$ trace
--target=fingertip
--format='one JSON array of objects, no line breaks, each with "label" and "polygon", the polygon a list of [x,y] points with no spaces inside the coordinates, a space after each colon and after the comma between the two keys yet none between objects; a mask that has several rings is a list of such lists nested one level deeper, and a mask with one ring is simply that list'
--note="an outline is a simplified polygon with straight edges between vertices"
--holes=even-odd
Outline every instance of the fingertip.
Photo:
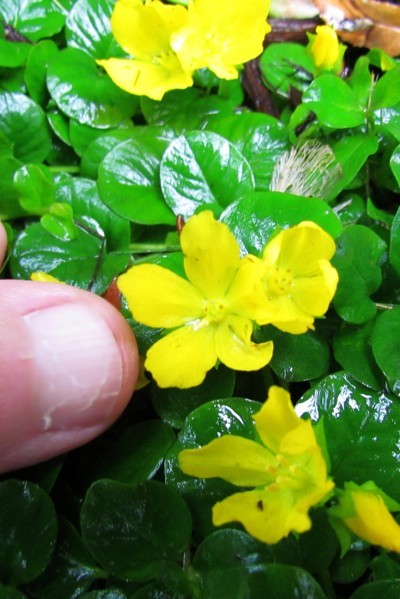
[{"label": "fingertip", "polygon": [[0,223],[0,267],[1,267],[4,260],[7,248],[7,237],[5,229],[1,222]]},{"label": "fingertip", "polygon": [[9,470],[29,465],[68,451],[90,440],[101,433],[117,419],[131,398],[138,374],[138,352],[135,338],[127,322],[117,310],[100,297],[66,285],[20,281],[2,281],[1,285],[0,310],[0,331],[7,342],[0,345],[0,380],[4,381],[7,393],[0,392],[0,407],[2,419],[0,434],[0,470]]}]

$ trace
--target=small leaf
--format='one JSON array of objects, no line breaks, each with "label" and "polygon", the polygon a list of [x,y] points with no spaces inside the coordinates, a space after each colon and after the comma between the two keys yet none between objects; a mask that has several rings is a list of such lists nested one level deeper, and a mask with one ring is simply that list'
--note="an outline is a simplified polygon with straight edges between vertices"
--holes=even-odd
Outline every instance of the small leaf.
[{"label": "small leaf", "polygon": [[110,18],[115,4],[115,0],[77,0],[68,15],[66,23],[66,37],[69,46],[78,48],[86,52],[95,58],[99,59],[101,58],[118,57],[124,54],[118,45],[111,31]]},{"label": "small leaf", "polygon": [[399,370],[400,352],[400,307],[397,306],[391,310],[388,310],[379,315],[375,323],[371,338],[372,351],[377,363],[387,378],[392,391],[400,396],[400,374]]}]

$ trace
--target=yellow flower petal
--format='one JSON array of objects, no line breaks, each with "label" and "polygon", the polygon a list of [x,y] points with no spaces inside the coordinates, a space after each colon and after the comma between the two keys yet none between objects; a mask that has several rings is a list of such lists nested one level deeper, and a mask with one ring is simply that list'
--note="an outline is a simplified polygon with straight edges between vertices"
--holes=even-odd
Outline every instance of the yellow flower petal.
[{"label": "yellow flower petal", "polygon": [[294,499],[292,494],[272,485],[266,489],[257,489],[246,492],[237,493],[214,505],[213,510],[213,523],[217,526],[231,522],[240,522],[249,534],[260,541],[270,544],[276,543],[293,531],[301,533],[311,529],[311,521],[306,511],[297,510]]},{"label": "yellow flower petal", "polygon": [[344,493],[350,493],[356,514],[352,517],[343,518],[343,522],[358,536],[368,542],[374,545],[378,545],[390,551],[395,551],[400,553],[400,527],[387,508],[381,496],[376,493],[365,491],[361,487],[348,489]]},{"label": "yellow flower petal", "polygon": [[305,313],[313,314],[315,317],[322,316],[328,309],[333,296],[336,290],[338,279],[338,274],[336,270],[329,262],[321,260],[319,264],[320,269],[320,273],[314,276],[298,278],[293,286],[292,294],[293,302]]},{"label": "yellow flower petal", "polygon": [[111,26],[113,34],[119,45],[134,58],[152,60],[156,57],[170,51],[170,37],[172,32],[186,25],[188,18],[187,10],[181,6],[166,5],[156,0],[148,2],[144,5],[141,0],[119,0],[116,4],[111,17]]},{"label": "yellow flower petal", "polygon": [[281,387],[271,386],[268,393],[268,399],[263,405],[260,411],[253,416],[253,420],[255,421],[257,430],[264,444],[275,452],[279,451],[281,442],[285,435],[298,428],[303,421],[298,417],[294,409],[288,392]]},{"label": "yellow flower petal", "polygon": [[31,281],[44,282],[59,283],[64,284],[64,282],[49,274],[44,272],[45,271],[35,271],[37,272],[32,273],[30,277]]},{"label": "yellow flower petal", "polygon": [[178,457],[180,469],[187,474],[203,478],[209,478],[218,477],[238,486],[257,486],[270,484],[274,479],[265,469],[269,463],[272,467],[276,460],[272,453],[255,441],[232,435],[225,435],[198,449],[190,450],[183,450]]},{"label": "yellow flower petal", "polygon": [[191,284],[174,273],[158,265],[148,264],[143,264],[133,267],[118,278],[117,285],[127,300],[128,306],[136,320],[141,323],[154,327],[171,328],[181,326],[199,318],[203,310],[203,299],[201,295]]},{"label": "yellow flower petal", "polygon": [[205,297],[212,299],[224,297],[233,279],[240,262],[239,247],[235,238],[227,226],[216,221],[211,211],[205,211],[191,217],[183,227],[181,235],[181,246],[185,257],[184,264],[186,275],[193,285],[203,293]]},{"label": "yellow flower petal", "polygon": [[315,66],[320,69],[330,69],[334,67],[340,58],[341,51],[339,41],[336,32],[331,26],[325,25],[316,27],[316,35],[312,37],[308,48],[311,54]]},{"label": "yellow flower petal", "polygon": [[174,89],[184,89],[191,86],[194,83],[192,77],[182,69],[180,64],[173,53],[166,56],[163,61],[156,64],[140,60],[120,59],[112,58],[105,60],[97,60],[98,64],[103,67],[116,85],[129,93],[137,95],[145,95],[155,100],[161,100],[165,93]]},{"label": "yellow flower petal", "polygon": [[228,315],[219,325],[217,330],[215,339],[217,355],[221,362],[230,368],[237,370],[249,371],[258,370],[270,362],[273,352],[273,343],[270,341],[263,343],[257,344],[251,341],[252,328],[252,324],[248,319],[237,316]]},{"label": "yellow flower petal", "polygon": [[145,365],[146,369],[150,371],[159,386],[164,388],[168,387],[189,388],[201,384],[209,370],[215,365],[217,358],[214,339],[215,327],[211,325],[207,326],[201,326],[197,329],[189,324],[170,333],[158,341],[148,350]]}]

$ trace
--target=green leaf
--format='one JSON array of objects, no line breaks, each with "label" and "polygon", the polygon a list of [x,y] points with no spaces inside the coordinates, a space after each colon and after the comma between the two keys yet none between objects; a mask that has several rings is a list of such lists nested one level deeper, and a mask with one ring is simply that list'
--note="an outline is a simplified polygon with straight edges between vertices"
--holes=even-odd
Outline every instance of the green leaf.
[{"label": "green leaf", "polygon": [[263,338],[273,341],[274,345],[273,357],[270,363],[272,369],[283,381],[290,382],[295,382],[306,381],[321,377],[327,374],[329,370],[330,354],[328,344],[322,335],[315,332],[310,332],[299,335],[293,335],[288,333],[284,333],[271,326],[264,329]]},{"label": "green leaf", "polygon": [[46,83],[47,68],[53,58],[58,52],[57,45],[51,40],[44,40],[31,47],[24,76],[28,92],[32,99],[40,105],[44,106],[48,100],[49,96]]},{"label": "green leaf", "polygon": [[28,164],[23,166],[17,170],[14,176],[14,181],[15,187],[18,193],[20,205],[28,213],[39,215],[45,214],[55,199],[54,189],[53,176],[49,169],[43,165]]},{"label": "green leaf", "polygon": [[318,582],[307,572],[301,568],[297,567],[279,564],[269,564],[262,570],[254,572],[249,581],[249,596],[253,599],[280,599],[319,599],[327,599]]},{"label": "green leaf", "polygon": [[400,579],[400,563],[397,555],[390,555],[383,553],[372,560],[370,565],[372,572],[374,581],[392,579],[396,578]]},{"label": "green leaf", "polygon": [[400,274],[400,209],[398,209],[395,215],[391,229],[390,234],[390,241],[389,256],[390,262],[398,274]]},{"label": "green leaf", "polygon": [[10,479],[0,483],[0,579],[6,584],[16,585],[28,583],[38,577],[46,567],[50,561],[56,540],[57,530],[56,514],[52,502],[46,493],[34,483],[18,481]]},{"label": "green leaf", "polygon": [[6,220],[8,219],[17,218],[26,214],[19,202],[19,196],[17,190],[14,185],[14,176],[15,174],[21,166],[21,162],[10,156],[0,156],[0,170],[1,174],[0,183],[0,220]]},{"label": "green leaf", "polygon": [[221,220],[227,224],[237,239],[243,253],[257,253],[261,252],[269,238],[280,229],[295,225],[307,220],[312,221],[319,225],[335,238],[341,233],[342,226],[338,217],[325,201],[317,198],[306,198],[280,192],[252,192],[233,202],[221,215]]},{"label": "green leaf", "polygon": [[0,599],[26,599],[27,596],[23,593],[13,587],[6,586],[0,583]]},{"label": "green leaf", "polygon": [[359,104],[359,100],[356,94],[348,84],[344,80],[337,76],[332,74],[324,74],[315,79],[303,94],[303,103],[316,114],[319,120],[323,125],[337,129],[356,127],[362,125],[365,121],[365,107]]},{"label": "green leaf", "polygon": [[64,25],[66,11],[60,3],[53,0],[36,0],[28,2],[25,0],[0,0],[0,13],[4,22],[12,25],[17,31],[25,36],[32,41],[37,41],[42,38],[52,36],[60,31]]},{"label": "green leaf", "polygon": [[370,108],[372,111],[377,109],[388,108],[397,105],[400,101],[400,94],[399,90],[400,82],[400,67],[396,66],[378,79],[372,91],[370,103]]},{"label": "green leaf", "polygon": [[363,585],[356,590],[350,597],[350,599],[375,599],[380,596],[386,599],[397,599],[400,591],[400,578],[395,579],[378,581]]},{"label": "green leaf", "polygon": [[[117,145],[122,142],[132,138],[132,130],[128,129],[113,129],[109,132],[107,132],[91,141],[86,147],[82,155],[80,170],[81,175],[88,178],[97,179],[98,175],[99,166],[109,152]],[[135,136],[136,131],[133,135]]]},{"label": "green leaf", "polygon": [[254,177],[250,166],[245,158],[232,144],[222,137],[214,133],[208,132],[194,132],[183,135],[171,142],[163,155],[160,167],[160,178],[162,191],[166,202],[175,215],[182,215],[185,219],[192,215],[198,208],[210,206],[218,212],[245,193],[254,189]]},{"label": "green leaf", "polygon": [[106,575],[93,560],[83,543],[78,533],[71,523],[61,518],[59,522],[59,533],[52,560],[44,573],[29,586],[29,591],[33,596],[42,599],[69,599],[80,596],[82,592],[86,591],[97,578],[102,578]]},{"label": "green leaf", "polygon": [[69,46],[78,48],[86,52],[95,58],[100,59],[112,57],[119,57],[123,54],[114,37],[111,31],[110,18],[115,4],[115,0],[77,0],[68,15],[66,22],[66,38]]},{"label": "green leaf", "polygon": [[386,311],[379,315],[375,323],[371,338],[372,351],[377,363],[387,378],[392,391],[400,396],[400,374],[399,370],[400,350],[400,307],[396,306],[391,310]]},{"label": "green leaf", "polygon": [[269,190],[272,173],[275,163],[282,153],[289,149],[289,142],[286,128],[280,121],[269,115],[252,112],[248,112],[213,120],[207,128],[220,135],[232,142],[248,161],[254,174],[256,190]]},{"label": "green leaf", "polygon": [[375,233],[370,229],[361,225],[350,225],[343,232],[337,241],[338,247],[332,262],[339,272],[339,282],[334,301],[334,305],[337,312],[345,321],[356,324],[363,324],[376,314],[376,306],[369,296],[378,289],[382,281],[382,277],[379,262],[386,247],[385,242]]},{"label": "green leaf", "polygon": [[174,427],[180,429],[185,419],[191,411],[208,401],[231,396],[233,392],[235,380],[235,372],[220,364],[218,368],[210,371],[202,384],[196,387],[188,389],[169,388],[165,389],[159,388],[154,381],[151,387],[151,395],[153,404],[157,413],[163,421],[167,422]]},{"label": "green leaf", "polygon": [[168,450],[175,440],[174,432],[168,424],[158,420],[149,420],[130,426],[117,435],[101,438],[91,444],[81,452],[78,468],[78,476],[80,484],[88,486],[97,479],[106,478],[125,483],[133,484],[144,481],[153,477],[161,466]]},{"label": "green leaf", "polygon": [[370,563],[371,551],[369,547],[365,548],[364,544],[354,543],[350,550],[346,552],[342,558],[338,554],[330,569],[331,574],[333,581],[342,584],[351,584],[358,580],[365,574]]},{"label": "green leaf", "polygon": [[295,43],[270,43],[264,51],[260,60],[260,67],[263,78],[267,86],[274,92],[283,97],[290,98],[291,87],[304,92],[312,80],[315,69],[312,59],[305,46]]},{"label": "green leaf", "polygon": [[0,67],[4,67],[13,68],[25,65],[30,51],[31,47],[28,43],[18,42],[13,42],[5,40],[0,38]]},{"label": "green leaf", "polygon": [[353,71],[348,79],[348,82],[350,86],[355,93],[361,106],[367,106],[369,102],[371,93],[374,83],[374,76],[370,69],[370,61],[368,56],[360,56],[355,63]]},{"label": "green leaf", "polygon": [[51,144],[50,136],[43,110],[33,101],[22,93],[16,93],[0,92],[0,128],[7,139],[13,144],[15,157],[22,161],[35,163],[36,162],[42,162],[50,152]]},{"label": "green leaf", "polygon": [[106,156],[99,168],[99,177],[98,184],[100,193],[103,200],[112,210],[131,221],[142,224],[175,224],[175,218],[172,212],[166,204],[162,195],[159,179],[159,173],[161,158],[169,142],[169,134],[165,135],[158,129],[149,128],[145,129],[135,128],[132,132],[132,138],[114,147]]},{"label": "green leaf", "polygon": [[196,574],[200,579],[201,597],[205,598],[216,597],[220,599],[230,599],[234,597],[251,597],[249,581],[254,573],[261,570],[265,570],[267,564],[272,561],[270,547],[254,539],[246,533],[238,530],[230,529],[223,529],[215,532],[206,538],[199,546],[193,558],[192,565]]},{"label": "green leaf", "polygon": [[342,175],[329,194],[329,198],[334,198],[344,189],[348,188],[366,162],[368,157],[376,153],[378,149],[378,138],[374,135],[362,134],[358,135],[356,134],[351,136],[344,136],[337,142],[332,145],[332,149],[336,157],[342,168]]},{"label": "green leaf", "polygon": [[373,355],[371,345],[371,334],[374,328],[375,320],[371,319],[364,325],[360,327],[345,325],[337,330],[333,342],[334,355],[339,364],[353,376],[358,381],[363,384],[376,390],[383,389],[385,381]]},{"label": "green leaf", "polygon": [[99,71],[93,58],[81,50],[74,48],[66,48],[53,57],[48,68],[47,83],[50,94],[60,109],[68,116],[77,120],[81,123],[101,129],[118,126],[120,121],[132,116],[136,110],[137,100],[131,95],[118,88],[105,73]]},{"label": "green leaf", "polygon": [[191,508],[195,530],[203,537],[215,530],[211,522],[211,510],[214,503],[237,491],[237,487],[220,479],[201,479],[184,474],[179,467],[177,457],[182,449],[199,447],[224,434],[234,434],[255,440],[256,434],[252,415],[260,409],[260,403],[240,398],[231,398],[208,402],[196,409],[188,416],[176,441],[167,455],[165,462],[165,475],[167,485],[176,487]]},{"label": "green leaf", "polygon": [[348,373],[338,372],[327,377],[304,395],[296,407],[297,415],[309,415],[315,423],[323,417],[327,447],[331,461],[331,472],[337,485],[342,487],[345,481],[353,481],[359,484],[372,480],[389,495],[398,501],[400,497],[398,481],[400,466],[398,459],[398,448],[400,441],[400,431],[398,424],[400,417],[400,405],[398,398],[387,392],[371,390],[356,382]]},{"label": "green leaf", "polygon": [[89,489],[82,507],[81,518],[82,535],[87,546],[94,557],[108,572],[119,578],[133,580],[146,581],[156,577],[171,562],[178,561],[189,544],[191,532],[191,520],[190,513],[185,503],[176,491],[156,481],[147,481],[134,486],[130,486],[108,480],[100,480],[93,484]]}]

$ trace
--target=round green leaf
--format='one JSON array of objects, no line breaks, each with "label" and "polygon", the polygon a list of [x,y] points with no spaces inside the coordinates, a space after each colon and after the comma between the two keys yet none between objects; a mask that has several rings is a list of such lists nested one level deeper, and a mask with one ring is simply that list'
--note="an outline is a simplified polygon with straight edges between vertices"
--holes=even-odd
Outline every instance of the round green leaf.
[{"label": "round green leaf", "polygon": [[23,166],[17,170],[14,176],[14,184],[19,196],[19,201],[22,208],[27,212],[38,215],[44,214],[55,200],[54,191],[53,176],[49,169],[43,165],[28,164]]},{"label": "round green leaf", "polygon": [[328,232],[334,238],[338,236],[342,230],[342,225],[338,217],[325,201],[315,198],[306,198],[280,192],[251,192],[231,204],[222,214],[220,220],[228,225],[237,239],[243,253],[257,253],[261,252],[266,243],[277,230],[295,225],[306,220],[315,222]]},{"label": "round green leaf", "polygon": [[175,440],[174,432],[168,424],[158,420],[141,422],[124,430],[117,436],[103,437],[94,442],[82,451],[78,466],[78,477],[80,484],[88,486],[94,481],[101,478],[106,478],[125,483],[133,484],[144,481],[153,477],[159,469],[168,450]]},{"label": "round green leaf", "polygon": [[395,579],[378,581],[363,585],[356,590],[350,597],[350,599],[375,599],[378,597],[383,597],[386,599],[398,599],[400,591],[400,578]]},{"label": "round green leaf", "polygon": [[132,136],[132,130],[126,129],[114,129],[109,132],[105,133],[99,137],[91,141],[83,152],[80,168],[80,172],[82,176],[94,179],[97,179],[99,166],[109,152],[118,144],[131,138]]},{"label": "round green leaf", "polygon": [[279,564],[269,564],[262,570],[254,572],[249,581],[249,596],[253,599],[280,599],[328,599],[316,580],[307,572],[301,568]]},{"label": "round green leaf", "polygon": [[28,583],[38,577],[44,570],[50,561],[56,540],[57,532],[57,522],[53,503],[45,492],[34,483],[10,480],[0,483],[0,579],[6,584],[16,585]]},{"label": "round green leaf", "polygon": [[26,214],[19,202],[19,195],[14,185],[14,176],[15,174],[21,166],[21,162],[10,156],[0,156],[0,170],[1,174],[0,181],[0,220],[5,220],[13,218],[17,218]]},{"label": "round green leaf", "polygon": [[78,533],[71,523],[61,518],[59,524],[59,532],[57,542],[52,560],[44,573],[29,586],[29,592],[35,597],[42,599],[68,599],[76,597],[89,588],[93,581],[104,576],[104,572],[96,565],[83,543]]},{"label": "round green leaf", "polygon": [[179,467],[177,458],[180,451],[187,448],[199,447],[224,434],[234,434],[255,440],[256,434],[252,415],[260,409],[260,403],[249,400],[238,398],[231,398],[212,401],[201,406],[192,412],[187,418],[177,440],[167,455],[165,461],[165,475],[167,484],[176,487],[190,506],[192,513],[196,530],[200,535],[205,536],[215,530],[211,523],[211,509],[215,503],[230,494],[237,492],[237,487],[220,479],[201,479],[184,474]]},{"label": "round green leaf", "polygon": [[348,325],[342,326],[337,332],[334,338],[333,343],[334,356],[338,363],[354,377],[358,381],[363,384],[376,390],[383,389],[385,381],[373,355],[371,345],[371,335],[375,322],[373,318],[363,326],[359,327]]},{"label": "round green leaf", "polygon": [[0,599],[26,599],[27,596],[16,588],[3,585],[0,582]]},{"label": "round green leaf", "polygon": [[27,61],[28,55],[31,49],[29,44],[21,42],[13,42],[5,40],[0,38],[0,67],[4,67],[13,68],[25,65]]},{"label": "round green leaf", "polygon": [[51,147],[51,140],[44,112],[33,100],[21,93],[16,93],[0,92],[0,129],[8,140],[13,144],[15,157],[20,160],[26,162],[41,162],[46,158],[50,151]]},{"label": "round green leaf", "polygon": [[117,43],[111,31],[110,18],[115,4],[115,0],[77,0],[68,15],[66,22],[66,37],[69,46],[76,47],[86,52],[95,58],[100,59],[119,56],[123,53]]},{"label": "round green leaf", "polygon": [[168,562],[180,559],[190,540],[191,530],[191,520],[190,513],[185,503],[176,491],[156,481],[148,481],[131,487],[114,481],[102,480],[93,484],[87,493],[81,512],[81,525],[84,541],[94,557],[107,571],[120,578],[134,580],[148,580],[156,577],[164,568],[168,568]]},{"label": "round green leaf", "polygon": [[289,144],[287,131],[283,124],[273,117],[265,114],[250,112],[247,112],[219,119],[215,119],[208,125],[208,129],[222,136],[232,142],[248,161],[253,172],[255,180],[256,190],[269,190],[270,183],[274,166],[277,160],[282,153],[289,149]]},{"label": "round green leaf", "polygon": [[306,393],[296,407],[296,412],[300,415],[308,414],[314,422],[323,418],[327,447],[331,462],[331,472],[337,485],[341,486],[347,481],[353,481],[360,484],[371,479],[388,494],[398,501],[400,497],[400,491],[398,483],[400,472],[400,466],[398,458],[398,449],[400,442],[400,405],[398,398],[385,392],[377,392],[359,384],[348,373],[336,373],[327,377],[312,389]]},{"label": "round green leaf", "polygon": [[64,24],[66,11],[60,3],[49,0],[36,0],[32,1],[20,0],[0,0],[0,13],[5,23],[11,24],[17,31],[25,36],[32,41],[37,41],[42,38],[51,36],[61,31]]},{"label": "round green leaf", "polygon": [[210,205],[219,212],[243,194],[254,189],[254,178],[250,165],[244,157],[235,146],[219,135],[209,132],[202,131],[180,136],[171,143],[166,150],[161,161],[160,172],[161,188],[168,205],[176,215],[181,215],[186,218],[192,215],[197,208]]},{"label": "round green leaf", "polygon": [[49,95],[46,84],[46,78],[47,68],[52,59],[58,51],[57,45],[51,40],[43,40],[32,47],[28,59],[25,74],[25,81],[29,94],[33,100],[42,106],[47,102]]},{"label": "round green leaf", "polygon": [[269,88],[281,96],[289,98],[292,88],[303,91],[308,87],[312,80],[315,68],[310,54],[304,46],[297,43],[272,43],[267,46],[262,55],[260,61],[260,67],[263,78]]},{"label": "round green leaf", "polygon": [[118,88],[105,73],[100,72],[93,58],[86,53],[76,48],[66,48],[53,57],[48,68],[47,83],[50,94],[60,109],[68,116],[77,120],[81,123],[102,129],[118,126],[119,122],[132,116],[136,110],[137,100],[131,95]]},{"label": "round green leaf", "polygon": [[314,80],[304,93],[302,99],[304,104],[317,115],[318,119],[323,125],[337,129],[356,127],[362,125],[365,121],[366,116],[364,107],[359,105],[358,97],[346,81],[335,75],[331,74],[323,74]]},{"label": "round green leaf", "polygon": [[206,538],[197,549],[192,564],[196,573],[200,578],[201,597],[205,598],[216,597],[220,599],[230,599],[234,597],[250,597],[249,580],[254,573],[260,570],[264,570],[267,564],[272,561],[271,551],[268,546],[254,539],[246,533],[238,530],[230,529],[223,529],[215,532]]},{"label": "round green leaf", "polygon": [[400,373],[399,369],[400,353],[400,307],[396,306],[391,310],[386,311],[379,315],[376,320],[371,339],[372,352],[377,363],[387,378],[391,389],[396,395],[400,395]]},{"label": "round green leaf", "polygon": [[296,382],[312,380],[326,375],[329,371],[330,355],[328,344],[322,335],[315,332],[310,332],[299,335],[295,335],[282,332],[272,326],[267,328],[263,334],[263,338],[273,341],[274,345],[273,355],[270,365],[274,372],[283,380],[287,382]]},{"label": "round green leaf", "polygon": [[376,306],[369,296],[378,289],[382,280],[381,269],[379,263],[381,257],[386,247],[385,243],[373,230],[361,225],[349,225],[337,241],[338,247],[332,262],[339,274],[339,283],[334,299],[334,305],[339,316],[348,322],[356,324],[361,324],[372,318],[376,313]]},{"label": "round green leaf", "polygon": [[330,570],[333,581],[342,584],[350,584],[360,579],[366,572],[371,560],[371,551],[370,547],[359,546],[356,542],[354,546],[341,557],[337,555],[331,566]]},{"label": "round green leaf", "polygon": [[172,212],[165,202],[160,188],[159,175],[161,157],[169,141],[169,134],[165,135],[158,130],[149,128],[148,130],[132,130],[132,138],[119,144],[108,153],[99,168],[98,186],[102,199],[112,210],[131,221],[142,224],[175,224],[175,218]]},{"label": "round green leaf", "polygon": [[152,381],[151,392],[152,401],[157,413],[163,421],[166,421],[174,427],[180,429],[185,419],[191,411],[208,401],[231,396],[233,392],[235,380],[235,372],[220,364],[218,368],[210,371],[202,384],[196,387],[188,389],[169,388],[165,389],[159,387]]},{"label": "round green leaf", "polygon": [[[390,235],[390,243],[389,256],[390,262],[398,274],[400,274],[400,209],[398,209],[395,215],[392,225]],[[400,180],[400,168],[399,170],[399,182]],[[399,153],[399,160],[400,158],[400,151]]]}]

